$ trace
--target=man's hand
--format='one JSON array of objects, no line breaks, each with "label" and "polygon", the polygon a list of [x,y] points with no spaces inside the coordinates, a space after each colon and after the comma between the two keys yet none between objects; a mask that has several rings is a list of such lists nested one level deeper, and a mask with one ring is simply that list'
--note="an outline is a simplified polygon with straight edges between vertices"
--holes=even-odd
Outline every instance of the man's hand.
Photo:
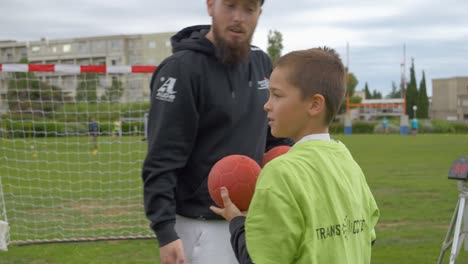
[{"label": "man's hand", "polygon": [[229,194],[227,188],[223,187],[221,187],[221,196],[223,201],[224,207],[225,208],[219,208],[214,206],[210,206],[210,210],[226,219],[229,222],[235,217],[239,216],[244,215],[238,208],[230,199]]},{"label": "man's hand", "polygon": [[185,259],[182,240],[178,239],[162,247],[160,247],[160,253],[161,263],[164,264],[186,264]]}]

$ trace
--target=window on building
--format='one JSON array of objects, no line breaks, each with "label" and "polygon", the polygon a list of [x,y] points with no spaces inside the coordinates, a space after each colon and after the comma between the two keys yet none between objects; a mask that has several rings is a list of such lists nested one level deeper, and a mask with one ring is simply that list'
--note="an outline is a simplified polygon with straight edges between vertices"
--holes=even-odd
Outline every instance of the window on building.
[{"label": "window on building", "polygon": [[38,53],[40,50],[40,46],[33,46],[31,49],[33,53]]},{"label": "window on building", "polygon": [[147,59],[147,64],[150,65],[156,65],[156,59],[152,57]]},{"label": "window on building", "polygon": [[140,56],[134,55],[130,55],[129,57],[129,61],[130,65],[140,65],[141,61],[142,61]]},{"label": "window on building", "polygon": [[116,64],[116,60],[114,59],[112,60],[111,61],[111,65],[115,66]]},{"label": "window on building", "polygon": [[27,58],[27,48],[21,48],[20,53],[21,57],[23,58]]},{"label": "window on building", "polygon": [[101,40],[97,40],[99,41],[93,41],[92,46],[92,48],[93,52],[100,52],[105,50],[105,42]]},{"label": "window on building", "polygon": [[156,41],[154,40],[149,40],[148,43],[148,48],[151,48],[152,49],[156,48]]},{"label": "window on building", "polygon": [[51,49],[53,53],[57,53],[57,46],[53,46]]},{"label": "window on building", "polygon": [[121,47],[121,41],[119,40],[112,40],[111,43],[111,48],[114,49],[120,49]]},{"label": "window on building", "polygon": [[8,63],[9,62],[13,61],[13,54],[9,53],[6,54],[7,58]]},{"label": "window on building", "polygon": [[67,53],[71,51],[71,44],[64,44],[63,47],[63,52]]},{"label": "window on building", "polygon": [[81,59],[76,62],[80,65],[90,65],[90,60],[88,59]]},{"label": "window on building", "polygon": [[165,45],[166,47],[170,48],[171,47],[171,43],[170,40],[166,40]]},{"label": "window on building", "polygon": [[78,45],[77,50],[78,48],[78,52],[83,53],[89,53],[90,47],[89,42],[79,42]]}]

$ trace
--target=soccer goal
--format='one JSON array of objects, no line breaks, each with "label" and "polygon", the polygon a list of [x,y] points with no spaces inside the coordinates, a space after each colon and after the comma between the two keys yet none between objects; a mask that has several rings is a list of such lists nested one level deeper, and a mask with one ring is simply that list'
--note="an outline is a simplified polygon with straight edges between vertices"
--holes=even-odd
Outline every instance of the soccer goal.
[{"label": "soccer goal", "polygon": [[27,64],[0,64],[0,246],[5,245],[52,242],[142,238],[150,238],[154,236],[144,215],[142,192],[141,167],[146,151],[146,126],[145,115],[149,109],[149,85],[154,66],[94,66]]}]

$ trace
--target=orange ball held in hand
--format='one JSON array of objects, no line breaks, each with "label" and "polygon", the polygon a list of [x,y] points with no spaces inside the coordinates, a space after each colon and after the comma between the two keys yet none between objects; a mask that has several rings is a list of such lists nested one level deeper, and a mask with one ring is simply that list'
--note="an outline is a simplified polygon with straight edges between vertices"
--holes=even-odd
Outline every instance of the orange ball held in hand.
[{"label": "orange ball held in hand", "polygon": [[263,167],[269,162],[275,158],[286,153],[290,150],[291,147],[289,146],[284,145],[282,146],[278,146],[271,149],[266,153],[265,154],[263,159],[263,163],[262,167]]},{"label": "orange ball held in hand", "polygon": [[220,187],[227,187],[231,201],[242,211],[247,210],[254,193],[256,181],[261,169],[257,162],[249,157],[242,155],[231,155],[223,158],[216,163],[212,168],[208,176],[208,189],[211,197],[218,206],[223,208],[224,207],[220,191]]}]

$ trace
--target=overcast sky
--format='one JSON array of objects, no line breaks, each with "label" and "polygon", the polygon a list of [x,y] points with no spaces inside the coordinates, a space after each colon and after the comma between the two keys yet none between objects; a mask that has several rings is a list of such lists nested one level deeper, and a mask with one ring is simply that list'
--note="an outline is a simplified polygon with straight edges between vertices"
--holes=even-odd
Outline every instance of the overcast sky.
[{"label": "overcast sky", "polygon": [[[284,53],[294,50],[326,45],[336,49],[359,81],[357,89],[362,90],[366,81],[371,91],[375,89],[386,95],[391,91],[393,81],[399,84],[401,76],[401,64],[403,60],[403,45],[406,44],[407,77],[412,57],[415,61],[416,75],[419,84],[424,69],[428,88],[428,95],[432,94],[431,79],[459,76],[468,76],[468,0],[398,0],[376,1],[355,0],[351,1],[339,0],[318,1],[312,0],[266,0],[253,43],[263,49],[267,49],[267,36],[269,30],[279,30],[283,35]],[[210,19],[206,11],[206,0],[134,0],[130,1],[108,0],[0,0],[0,40],[36,41],[43,37],[55,39],[106,35],[175,32],[186,26],[198,24],[210,24]],[[349,63],[346,55],[346,43],[349,43]]]}]

